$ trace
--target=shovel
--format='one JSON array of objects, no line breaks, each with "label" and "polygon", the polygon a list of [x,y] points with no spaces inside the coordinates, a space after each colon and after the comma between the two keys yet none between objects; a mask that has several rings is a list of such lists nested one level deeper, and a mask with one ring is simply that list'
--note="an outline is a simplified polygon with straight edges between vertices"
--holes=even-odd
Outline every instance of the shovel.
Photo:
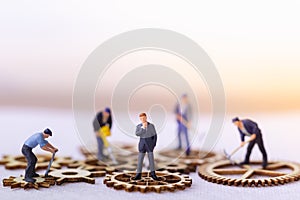
[{"label": "shovel", "polygon": [[52,157],[48,165],[47,169],[45,173],[45,177],[48,177],[48,174],[50,170],[52,164],[54,160],[55,154],[56,153],[55,151],[52,155]]}]

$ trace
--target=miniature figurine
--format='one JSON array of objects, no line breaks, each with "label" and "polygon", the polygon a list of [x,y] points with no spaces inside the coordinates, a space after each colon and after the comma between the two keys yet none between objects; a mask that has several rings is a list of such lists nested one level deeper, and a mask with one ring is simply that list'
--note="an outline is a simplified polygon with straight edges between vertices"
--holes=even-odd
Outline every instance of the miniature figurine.
[{"label": "miniature figurine", "polygon": [[143,162],[146,151],[147,152],[149,161],[150,171],[150,175],[154,180],[158,180],[158,177],[156,176],[155,169],[154,158],[153,151],[156,145],[157,140],[157,136],[155,128],[155,126],[147,121],[147,117],[146,113],[141,113],[139,116],[142,123],[138,124],[136,127],[136,135],[140,137],[140,139],[138,149],[139,150],[138,159],[137,173],[135,177],[132,179],[137,180],[141,179],[141,177]]},{"label": "miniature figurine", "polygon": [[108,142],[106,138],[106,137],[111,135],[110,130],[112,126],[112,119],[110,107],[109,109],[108,107],[104,109],[104,111],[99,112],[94,119],[93,124],[94,130],[96,135],[98,146],[98,152],[97,156],[98,160],[100,160],[104,161],[108,159],[108,157],[103,154],[103,149],[104,147],[108,147]]},{"label": "miniature figurine", "polygon": [[[253,148],[255,144],[257,144],[263,156],[262,168],[266,168],[268,164],[267,158],[267,154],[265,149],[262,136],[261,131],[256,123],[248,119],[241,120],[237,117],[231,120],[237,126],[240,133],[241,141],[241,142],[240,146],[244,146],[245,144],[249,142],[246,155],[244,161],[240,163],[241,165],[245,164],[249,164],[249,159]],[[249,136],[250,138],[249,140],[245,142],[245,136]]]},{"label": "miniature figurine", "polygon": [[58,149],[54,147],[47,141],[45,139],[52,135],[52,131],[48,128],[43,131],[44,132],[34,134],[26,140],[22,148],[22,153],[25,157],[27,161],[27,167],[25,171],[25,181],[27,182],[34,183],[36,180],[32,177],[40,177],[38,176],[40,175],[35,172],[35,167],[37,162],[37,158],[32,151],[32,149],[36,147],[38,145],[40,145],[41,149],[42,149],[49,152],[54,153],[58,151]]},{"label": "miniature figurine", "polygon": [[184,93],[181,97],[181,101],[176,105],[175,110],[176,118],[178,126],[178,140],[179,142],[178,147],[179,151],[182,147],[181,133],[183,133],[185,137],[186,141],[186,150],[185,152],[187,156],[190,154],[190,146],[188,134],[188,129],[190,128],[191,112],[191,108],[190,104],[188,100],[188,96],[185,94]]}]

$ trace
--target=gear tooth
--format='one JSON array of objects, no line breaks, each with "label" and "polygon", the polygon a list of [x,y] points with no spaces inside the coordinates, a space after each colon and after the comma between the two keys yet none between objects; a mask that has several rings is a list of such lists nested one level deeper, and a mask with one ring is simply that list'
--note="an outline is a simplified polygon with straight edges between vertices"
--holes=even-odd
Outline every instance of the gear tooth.
[{"label": "gear tooth", "polygon": [[272,178],[270,179],[273,185],[278,185],[279,182],[278,181],[276,178]]},{"label": "gear tooth", "polygon": [[233,182],[234,186],[238,186],[241,185],[242,181],[241,179],[235,179],[237,180],[233,179],[234,180],[234,184]]},{"label": "gear tooth", "polygon": [[278,177],[277,179],[279,182],[279,183],[283,185],[285,182],[285,181],[282,177]]},{"label": "gear tooth", "polygon": [[258,180],[258,184],[259,184],[263,187],[265,187],[266,181],[265,179],[261,180]]},{"label": "gear tooth", "polygon": [[272,180],[268,179],[267,178],[266,182],[268,186],[272,186]]},{"label": "gear tooth", "polygon": [[243,179],[242,181],[241,179],[241,185],[244,186],[248,183],[248,180],[247,179]]},{"label": "gear tooth", "polygon": [[127,184],[125,188],[125,191],[130,192],[132,192],[134,190],[134,186],[132,185]]},{"label": "gear tooth", "polygon": [[113,187],[115,183],[112,181],[107,181],[105,184],[109,187]]}]

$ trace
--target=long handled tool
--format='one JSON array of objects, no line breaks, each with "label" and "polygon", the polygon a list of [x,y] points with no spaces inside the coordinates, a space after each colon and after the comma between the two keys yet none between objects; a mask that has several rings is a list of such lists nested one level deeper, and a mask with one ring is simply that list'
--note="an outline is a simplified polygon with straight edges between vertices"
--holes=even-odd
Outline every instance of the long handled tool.
[{"label": "long handled tool", "polygon": [[[231,163],[232,165],[233,163],[233,165],[237,163],[230,158],[238,151],[243,147],[241,146],[240,146],[238,147],[234,150],[230,153],[232,154],[228,154],[224,148],[224,152],[225,156]],[[246,141],[245,144],[250,142],[251,141]]]},{"label": "long handled tool", "polygon": [[107,153],[108,151],[109,156],[113,162],[114,164],[118,164],[117,160],[116,160],[112,151],[112,149],[109,145],[107,148]]},{"label": "long handled tool", "polygon": [[52,163],[53,163],[56,152],[55,151],[52,155],[52,157],[48,165],[47,169],[45,173],[45,177],[48,177],[48,174],[50,170]]}]

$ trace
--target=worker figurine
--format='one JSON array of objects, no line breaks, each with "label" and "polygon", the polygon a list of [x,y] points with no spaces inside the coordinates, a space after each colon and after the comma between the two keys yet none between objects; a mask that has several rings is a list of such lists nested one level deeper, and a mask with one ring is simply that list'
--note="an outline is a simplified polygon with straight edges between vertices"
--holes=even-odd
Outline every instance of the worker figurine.
[{"label": "worker figurine", "polygon": [[175,109],[176,120],[178,125],[178,148],[176,149],[182,149],[182,144],[181,135],[183,132],[186,142],[186,148],[185,152],[187,156],[190,155],[190,146],[188,132],[189,127],[190,129],[191,112],[191,108],[190,104],[188,100],[188,96],[185,94],[184,93],[181,97],[181,101],[180,102],[176,104]]},{"label": "worker figurine", "polygon": [[[264,145],[261,131],[256,123],[248,119],[241,120],[237,117],[231,120],[237,126],[240,133],[241,140],[241,144],[239,145],[244,146],[248,141],[249,143],[244,161],[240,163],[241,165],[245,164],[249,164],[249,159],[253,148],[255,144],[257,144],[262,154],[263,158],[262,167],[266,168],[268,164],[267,158],[267,154]],[[249,136],[250,138],[246,143],[245,141],[245,136]]]},{"label": "worker figurine", "polygon": [[104,147],[108,147],[108,142],[106,138],[106,137],[111,135],[110,130],[112,126],[112,119],[111,112],[110,108],[106,107],[103,111],[97,113],[96,117],[94,118],[93,125],[94,131],[96,135],[98,147],[98,152],[97,156],[98,160],[105,161],[109,158],[103,154],[103,151]]},{"label": "worker figurine", "polygon": [[36,147],[38,145],[40,145],[41,149],[42,149],[49,152],[54,153],[58,151],[58,149],[54,147],[47,141],[45,139],[52,135],[52,131],[48,128],[43,131],[44,132],[34,134],[26,140],[22,148],[22,153],[25,157],[27,161],[27,166],[25,172],[25,181],[27,182],[34,183],[36,180],[32,177],[40,177],[38,176],[40,175],[35,172],[35,167],[37,162],[37,158],[32,151],[32,149]]},{"label": "worker figurine", "polygon": [[136,135],[140,137],[138,148],[139,152],[138,157],[137,175],[132,179],[136,180],[140,180],[142,175],[142,169],[144,157],[146,152],[147,152],[149,161],[150,171],[150,175],[154,180],[158,180],[158,177],[156,176],[155,169],[154,158],[153,151],[156,145],[157,139],[157,134],[155,128],[155,126],[147,121],[147,117],[146,113],[140,113],[139,117],[142,123],[138,124],[136,127]]}]

